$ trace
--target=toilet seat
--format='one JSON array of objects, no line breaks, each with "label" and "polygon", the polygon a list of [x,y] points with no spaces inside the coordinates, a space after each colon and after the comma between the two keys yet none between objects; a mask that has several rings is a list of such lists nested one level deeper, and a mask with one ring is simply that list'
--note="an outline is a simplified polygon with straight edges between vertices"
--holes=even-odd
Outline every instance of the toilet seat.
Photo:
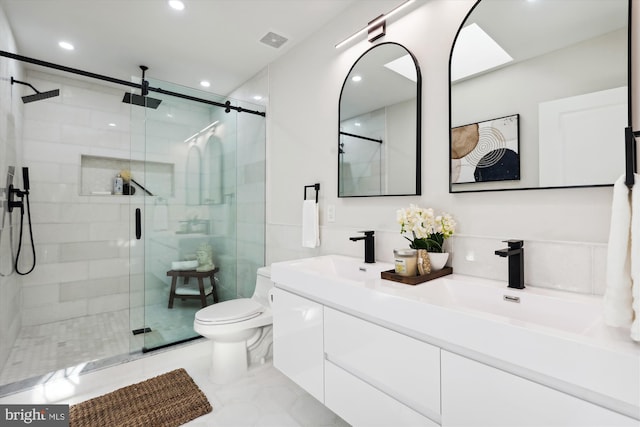
[{"label": "toilet seat", "polygon": [[241,298],[239,299],[231,300],[218,303],[202,309],[197,312],[195,318],[198,323],[205,325],[217,325],[242,322],[256,317],[264,312],[264,307],[253,299],[247,298]]}]

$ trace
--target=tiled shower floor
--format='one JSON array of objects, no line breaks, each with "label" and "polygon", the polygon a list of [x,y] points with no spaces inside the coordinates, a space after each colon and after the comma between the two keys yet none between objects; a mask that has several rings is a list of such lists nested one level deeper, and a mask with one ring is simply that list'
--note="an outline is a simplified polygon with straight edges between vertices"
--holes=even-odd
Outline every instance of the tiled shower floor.
[{"label": "tiled shower floor", "polygon": [[23,326],[12,348],[9,358],[0,372],[0,386],[88,362],[128,354],[134,351],[139,351],[142,347],[151,348],[195,336],[192,325],[195,312],[200,308],[195,300],[176,301],[174,309],[168,310],[165,303],[146,307],[146,324],[153,332],[143,335],[139,335],[133,338],[129,322],[129,310],[124,310],[87,316],[68,320],[33,326]]}]

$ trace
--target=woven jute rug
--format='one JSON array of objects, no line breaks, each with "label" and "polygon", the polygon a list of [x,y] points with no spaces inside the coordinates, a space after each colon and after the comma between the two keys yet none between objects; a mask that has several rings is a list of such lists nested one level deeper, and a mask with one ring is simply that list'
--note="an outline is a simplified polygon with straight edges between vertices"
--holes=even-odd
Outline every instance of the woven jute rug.
[{"label": "woven jute rug", "polygon": [[177,369],[142,382],[125,387],[99,397],[94,398],[70,407],[70,427],[170,427],[178,426],[212,411],[212,407],[206,397],[184,369]]}]

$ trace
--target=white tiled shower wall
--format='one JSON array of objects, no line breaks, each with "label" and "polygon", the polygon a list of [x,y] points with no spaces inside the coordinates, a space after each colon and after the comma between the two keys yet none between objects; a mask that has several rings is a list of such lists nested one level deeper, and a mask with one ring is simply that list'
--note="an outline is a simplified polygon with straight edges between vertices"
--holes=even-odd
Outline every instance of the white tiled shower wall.
[{"label": "white tiled shower wall", "polygon": [[121,102],[122,92],[110,88],[52,75],[31,71],[26,75],[31,84],[43,91],[59,88],[61,93],[59,97],[26,105],[24,127],[25,164],[29,167],[31,178],[31,208],[38,265],[31,274],[23,278],[24,299],[23,319],[25,325],[35,325],[87,315],[124,309],[129,306],[130,200],[128,196],[93,196],[81,195],[81,154],[127,159],[130,155],[129,107]]},{"label": "white tiled shower wall", "polygon": [[[21,140],[22,102],[16,89],[18,85],[10,85],[10,78],[13,77],[18,80],[23,80],[24,75],[22,67],[15,61],[9,60],[3,57],[0,61],[0,344],[0,366],[4,365],[21,326],[21,302],[22,296],[19,276],[14,273],[12,268],[18,228],[19,211],[15,210],[11,215],[5,210],[7,195],[5,190],[9,166],[14,166],[16,173],[13,179],[13,185],[22,188],[21,168],[22,164],[22,149],[17,142]],[[2,9],[0,7],[0,49],[6,51],[16,51],[16,45],[10,27]]]}]

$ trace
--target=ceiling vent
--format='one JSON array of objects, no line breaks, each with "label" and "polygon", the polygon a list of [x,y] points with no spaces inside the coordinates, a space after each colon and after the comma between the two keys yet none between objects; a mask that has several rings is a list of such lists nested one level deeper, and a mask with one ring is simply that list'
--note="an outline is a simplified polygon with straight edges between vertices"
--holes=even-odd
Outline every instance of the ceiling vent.
[{"label": "ceiling vent", "polygon": [[282,36],[272,32],[269,32],[259,41],[269,46],[276,48],[280,48],[284,43],[288,41],[288,39]]}]

